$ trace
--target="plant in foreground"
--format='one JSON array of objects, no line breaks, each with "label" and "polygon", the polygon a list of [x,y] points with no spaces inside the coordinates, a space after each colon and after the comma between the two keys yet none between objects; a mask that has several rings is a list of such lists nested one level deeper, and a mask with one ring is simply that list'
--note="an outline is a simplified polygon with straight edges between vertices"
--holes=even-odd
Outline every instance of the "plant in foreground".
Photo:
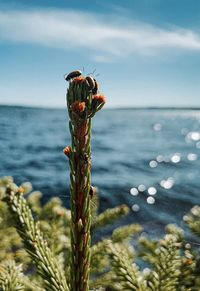
[{"label": "plant in foreground", "polygon": [[84,78],[78,70],[69,74],[66,78],[69,82],[69,87],[67,93],[67,104],[70,121],[69,122],[72,144],[64,149],[64,153],[69,157],[70,171],[71,212],[71,282],[71,290],[76,291],[88,291],[89,289],[90,252],[90,229],[91,225],[90,202],[92,195],[93,188],[91,186],[91,147],[90,143],[91,125],[91,118],[102,108],[105,103],[105,97],[98,94],[98,83],[90,76]]},{"label": "plant in foreground", "polygon": [[[69,269],[71,248],[69,239],[70,229],[70,212],[64,208],[58,198],[52,198],[42,207],[40,202],[41,196],[39,192],[32,192],[25,198],[25,188],[16,186],[11,179],[3,178],[0,182],[0,195],[7,203],[0,201],[0,217],[8,215],[8,206],[12,215],[9,219],[0,220],[0,248],[1,252],[0,263],[0,290],[14,291],[19,290],[29,291],[33,290],[44,291],[56,290],[55,291],[71,290]],[[111,235],[104,238],[91,246],[91,269],[90,290],[116,291],[121,290],[154,291],[200,291],[200,269],[199,250],[186,241],[183,230],[173,225],[168,225],[166,229],[167,235],[162,239],[153,241],[140,235],[136,249],[130,248],[129,242],[131,237],[141,231],[141,226],[135,224],[119,227],[113,231]],[[127,214],[128,208],[124,205],[108,210],[96,216],[92,223],[92,232],[108,223],[112,223],[118,216]],[[184,219],[191,229],[197,236],[196,241],[200,236],[198,227],[200,220],[200,207],[196,206]],[[20,240],[17,236],[16,229],[20,237],[31,260],[23,253]],[[137,265],[138,260],[145,262],[146,266],[141,268]],[[15,225],[15,229],[10,226]],[[36,275],[35,268],[38,270]],[[5,249],[5,240],[7,244]],[[18,253],[22,253],[21,257]]]}]

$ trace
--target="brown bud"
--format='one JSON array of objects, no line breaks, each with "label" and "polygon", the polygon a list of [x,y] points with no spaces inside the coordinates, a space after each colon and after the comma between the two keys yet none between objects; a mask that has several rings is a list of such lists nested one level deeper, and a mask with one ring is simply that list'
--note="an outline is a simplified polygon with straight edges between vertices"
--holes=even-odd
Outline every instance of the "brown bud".
[{"label": "brown bud", "polygon": [[68,146],[64,148],[63,151],[65,155],[69,158],[71,152],[71,148],[72,147]]},{"label": "brown bud", "polygon": [[94,95],[93,94],[92,99],[96,101],[100,104],[101,103],[105,103],[106,101],[106,99],[104,95],[100,94],[98,95]]},{"label": "brown bud", "polygon": [[74,84],[75,83],[79,83],[78,84],[83,82],[85,79],[83,76],[80,76],[73,79]]},{"label": "brown bud", "polygon": [[78,114],[83,112],[85,109],[85,102],[75,101],[72,105],[71,107],[72,111]]},{"label": "brown bud", "polygon": [[190,265],[194,262],[193,261],[190,257],[190,259],[186,259],[185,264],[186,265]]},{"label": "brown bud", "polygon": [[24,188],[20,186],[18,189],[18,193],[19,193],[23,194],[24,192]]}]

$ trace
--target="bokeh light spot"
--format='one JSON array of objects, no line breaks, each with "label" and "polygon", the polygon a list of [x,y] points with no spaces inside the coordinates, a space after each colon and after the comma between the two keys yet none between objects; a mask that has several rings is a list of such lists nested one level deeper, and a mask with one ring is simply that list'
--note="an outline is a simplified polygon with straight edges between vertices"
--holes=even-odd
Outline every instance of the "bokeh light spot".
[{"label": "bokeh light spot", "polygon": [[150,197],[147,198],[147,203],[150,204],[154,204],[155,202],[155,198],[150,196]]},{"label": "bokeh light spot", "polygon": [[138,189],[140,192],[144,192],[146,190],[146,186],[142,184],[141,183],[138,187]]},{"label": "bokeh light spot", "polygon": [[134,187],[130,189],[130,194],[134,196],[137,196],[139,193],[137,189],[137,188]]},{"label": "bokeh light spot", "polygon": [[148,194],[150,195],[154,195],[158,192],[157,191],[155,187],[149,187],[148,190]]},{"label": "bokeh light spot", "polygon": [[137,212],[141,209],[140,208],[138,204],[133,204],[135,205],[132,205],[131,209],[132,207],[132,211]]},{"label": "bokeh light spot", "polygon": [[160,123],[156,123],[153,125],[153,129],[156,131],[160,131],[162,129],[162,125]]},{"label": "bokeh light spot", "polygon": [[149,162],[149,166],[152,168],[153,168],[157,167],[158,163],[156,162],[158,161],[152,160]]},{"label": "bokeh light spot", "polygon": [[171,157],[171,161],[174,163],[179,163],[181,160],[181,154],[180,153],[176,153]]},{"label": "bokeh light spot", "polygon": [[198,157],[197,154],[193,153],[189,153],[187,156],[187,158],[189,161],[193,161],[197,160]]}]

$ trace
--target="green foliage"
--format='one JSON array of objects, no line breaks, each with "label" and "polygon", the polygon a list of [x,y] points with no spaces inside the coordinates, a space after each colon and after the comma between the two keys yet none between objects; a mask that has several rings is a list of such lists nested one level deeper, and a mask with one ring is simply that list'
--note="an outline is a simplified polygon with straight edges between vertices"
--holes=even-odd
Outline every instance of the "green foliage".
[{"label": "green foliage", "polygon": [[184,218],[183,218],[185,222],[189,227],[193,233],[199,237],[200,235],[200,206],[194,206],[191,210],[189,214],[184,216]]},{"label": "green foliage", "polygon": [[17,266],[14,261],[7,261],[4,265],[0,265],[0,290],[3,291],[24,291],[23,276],[21,265],[19,265]]},{"label": "green foliage", "polygon": [[146,285],[144,281],[141,273],[139,270],[138,266],[134,263],[133,262],[133,258],[127,249],[127,248],[116,243],[110,243],[108,252],[109,252],[111,263],[111,268],[113,276],[112,281],[115,282],[115,286],[116,290],[125,290],[142,291],[146,290]]},{"label": "green foliage", "polygon": [[92,227],[90,228],[97,228],[103,226],[107,224],[111,224],[114,221],[122,216],[127,215],[129,211],[129,209],[126,205],[122,205],[111,209],[107,209],[102,213],[96,217],[93,221]]},{"label": "green foliage", "polygon": [[[41,204],[42,193],[36,191],[28,193],[31,189],[31,184],[24,184],[17,188],[10,177],[0,178],[0,237],[0,291],[22,290],[27,291],[36,290],[41,291],[56,290],[70,290],[69,283],[71,246],[70,245],[70,211],[63,207],[62,202],[59,198],[51,198],[45,205]],[[194,207],[183,219],[195,235],[195,245],[188,242],[182,229],[173,224],[166,226],[166,234],[161,240],[151,240],[147,237],[139,235],[142,230],[141,225],[135,224],[118,227],[108,236],[101,239],[91,246],[90,285],[90,290],[113,291],[121,290],[154,291],[200,291],[200,259],[198,246],[200,235],[199,229],[200,215],[199,207]],[[92,233],[97,232],[101,228],[111,223],[129,211],[128,207],[124,205],[107,210],[99,215],[97,206],[94,202],[91,206],[93,213]],[[94,195],[91,201],[98,201],[98,195]],[[134,240],[134,248],[130,245],[130,241]]]},{"label": "green foliage", "polygon": [[47,242],[44,238],[39,226],[39,222],[35,222],[31,211],[22,193],[24,192],[22,187],[17,187],[14,183],[8,185],[6,189],[6,195],[4,199],[7,203],[12,214],[13,214],[15,226],[24,244],[26,250],[29,255],[34,263],[36,267],[38,272],[44,280],[45,285],[47,290],[54,290],[67,291],[69,290],[64,274],[60,268],[55,257],[48,246]]},{"label": "green foliage", "polygon": [[163,239],[159,241],[158,246],[155,250],[156,259],[153,265],[153,268],[151,272],[151,276],[149,278],[148,284],[150,290],[166,290],[173,291],[177,290],[178,285],[179,281],[180,271],[181,262],[179,248],[180,250],[180,245],[177,241],[176,236],[168,234]]},{"label": "green foliage", "polygon": [[128,240],[130,240],[131,237],[137,234],[142,231],[142,227],[138,224],[131,224],[131,225],[120,227],[114,230],[111,237],[113,242],[118,243]]}]

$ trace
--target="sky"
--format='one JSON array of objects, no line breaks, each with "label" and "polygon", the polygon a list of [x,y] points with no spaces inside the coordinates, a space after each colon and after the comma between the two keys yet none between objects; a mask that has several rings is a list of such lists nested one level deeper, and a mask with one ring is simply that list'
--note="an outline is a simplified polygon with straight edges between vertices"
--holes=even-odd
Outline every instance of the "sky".
[{"label": "sky", "polygon": [[105,0],[78,0],[74,1],[68,0],[15,0],[0,0],[0,104],[7,104],[52,107],[64,107],[67,84],[63,77],[67,73],[80,68],[86,76],[91,74],[99,81],[100,91],[107,97],[107,107],[129,107],[162,106],[200,107],[200,0]]}]

